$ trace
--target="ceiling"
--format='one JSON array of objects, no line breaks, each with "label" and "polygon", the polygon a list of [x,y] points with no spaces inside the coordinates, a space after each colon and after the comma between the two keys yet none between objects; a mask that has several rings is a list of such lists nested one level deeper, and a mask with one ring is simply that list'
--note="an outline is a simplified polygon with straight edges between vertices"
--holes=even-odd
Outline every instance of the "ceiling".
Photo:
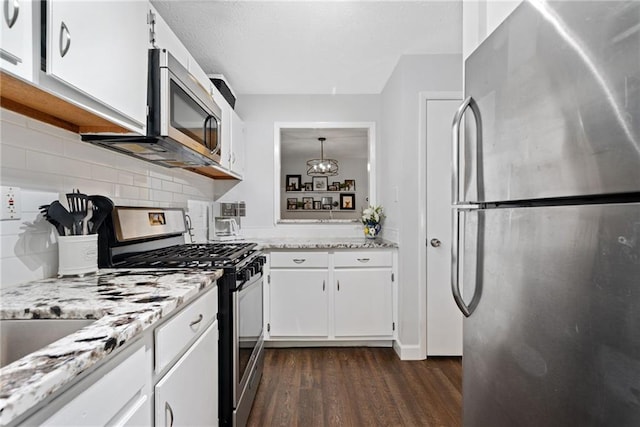
[{"label": "ceiling", "polygon": [[268,1],[151,0],[156,8],[206,72],[223,74],[236,94],[377,94],[381,92],[400,57],[405,54],[460,54],[462,46],[461,36],[462,0],[436,1]]},{"label": "ceiling", "polygon": [[325,137],[324,148],[324,154],[325,158],[333,158],[337,159],[350,158],[359,158],[364,159],[368,158],[368,129],[364,128],[323,128],[321,129],[309,128],[300,129],[292,128],[281,129],[281,158],[288,158],[304,157],[313,158],[320,158],[320,144],[318,137]]}]

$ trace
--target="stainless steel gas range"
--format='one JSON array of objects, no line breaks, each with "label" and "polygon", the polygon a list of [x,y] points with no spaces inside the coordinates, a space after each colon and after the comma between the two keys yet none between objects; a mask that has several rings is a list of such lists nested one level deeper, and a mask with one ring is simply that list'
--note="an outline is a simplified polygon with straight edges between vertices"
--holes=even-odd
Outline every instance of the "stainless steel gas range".
[{"label": "stainless steel gas range", "polygon": [[240,243],[185,244],[183,235],[187,229],[183,210],[175,208],[146,208],[117,206],[102,228],[99,237],[99,267],[104,268],[185,268],[224,269],[224,274],[218,281],[219,359],[219,426],[242,426],[246,425],[262,374],[263,360],[263,266],[266,259],[253,243],[244,242]]}]

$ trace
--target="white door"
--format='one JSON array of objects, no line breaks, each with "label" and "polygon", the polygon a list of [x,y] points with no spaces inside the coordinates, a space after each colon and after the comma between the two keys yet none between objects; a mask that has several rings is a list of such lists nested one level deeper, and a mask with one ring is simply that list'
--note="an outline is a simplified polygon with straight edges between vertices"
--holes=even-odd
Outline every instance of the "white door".
[{"label": "white door", "polygon": [[462,355],[462,315],[455,304],[451,292],[451,179],[451,126],[452,120],[461,100],[427,100],[427,253],[427,356],[450,355]]}]

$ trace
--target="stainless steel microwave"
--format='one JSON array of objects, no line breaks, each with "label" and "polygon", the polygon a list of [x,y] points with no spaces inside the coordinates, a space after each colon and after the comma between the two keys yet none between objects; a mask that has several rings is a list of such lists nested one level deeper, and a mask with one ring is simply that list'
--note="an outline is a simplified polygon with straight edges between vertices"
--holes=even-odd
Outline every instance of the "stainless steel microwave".
[{"label": "stainless steel microwave", "polygon": [[221,109],[215,102],[208,90],[204,87],[165,49],[150,49],[149,54],[149,74],[147,88],[147,103],[148,107],[146,135],[98,134],[82,134],[83,140],[129,155],[167,167],[186,167],[207,166],[219,164],[221,157]]}]

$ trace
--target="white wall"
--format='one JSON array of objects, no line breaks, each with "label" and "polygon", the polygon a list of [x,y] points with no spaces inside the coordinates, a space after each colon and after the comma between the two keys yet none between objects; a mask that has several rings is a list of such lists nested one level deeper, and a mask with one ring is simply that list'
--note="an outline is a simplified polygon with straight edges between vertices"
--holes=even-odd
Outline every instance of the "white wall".
[{"label": "white wall", "polygon": [[270,236],[362,236],[362,226],[358,224],[318,224],[314,225],[300,224],[281,224],[276,226],[274,219],[274,144],[274,123],[279,122],[375,122],[378,126],[381,116],[380,95],[240,95],[236,107],[245,124],[246,158],[244,180],[219,196],[221,200],[245,200],[247,204],[247,216],[242,220],[243,233],[247,236],[257,237]]},{"label": "white wall", "polygon": [[65,194],[76,188],[87,194],[100,194],[109,197],[118,205],[177,207],[187,208],[187,200],[213,200],[214,181],[187,171],[165,168],[109,151],[81,141],[78,135],[3,109],[0,112],[1,127],[0,136],[0,181],[2,185],[20,187],[22,195],[22,218],[18,220],[0,221],[0,237],[2,241],[0,256],[0,288],[31,280],[50,277],[57,273],[57,245],[52,228],[39,214],[38,206],[59,199],[66,204]]},{"label": "white wall", "polygon": [[[385,236],[396,236],[399,246],[399,342],[408,357],[420,358],[419,350],[426,337],[420,326],[420,310],[425,308],[426,284],[419,281],[420,269],[424,267],[426,260],[418,258],[419,247],[426,245],[420,238],[419,228],[425,225],[424,208],[419,205],[419,191],[426,187],[418,183],[421,161],[419,154],[427,151],[419,146],[426,143],[419,138],[419,108],[420,92],[429,91],[437,92],[460,91],[462,87],[462,55],[412,55],[402,57],[382,92],[382,110],[384,121],[381,126],[379,158],[379,182],[380,200],[387,212],[387,222],[385,226]],[[450,186],[448,177],[443,177],[442,185]]]},{"label": "white wall", "polygon": [[477,46],[489,36],[496,28],[523,0],[465,0],[463,3],[463,20],[462,24],[463,34],[462,40],[463,40],[462,52],[465,59],[475,50]]}]

